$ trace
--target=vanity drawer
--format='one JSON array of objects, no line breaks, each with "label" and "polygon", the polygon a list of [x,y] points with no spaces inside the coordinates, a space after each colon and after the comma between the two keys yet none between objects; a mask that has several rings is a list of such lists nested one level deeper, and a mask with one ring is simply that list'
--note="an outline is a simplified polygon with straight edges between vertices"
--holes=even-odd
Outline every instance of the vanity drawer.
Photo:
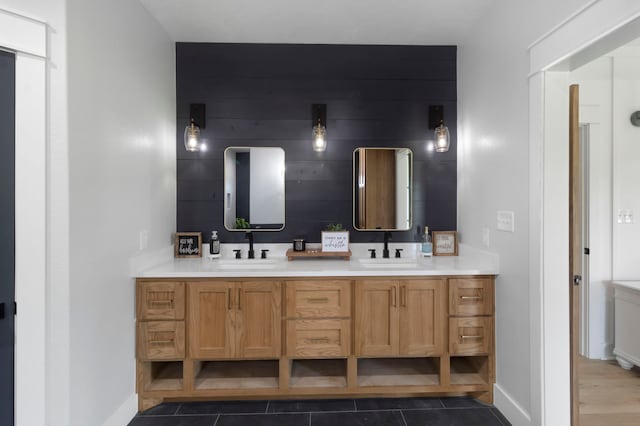
[{"label": "vanity drawer", "polygon": [[324,319],[322,320],[287,320],[286,347],[287,356],[294,357],[333,357],[346,356],[350,355],[351,327],[351,321],[348,319]]},{"label": "vanity drawer", "polygon": [[324,318],[351,317],[351,281],[334,280],[332,281],[291,281],[287,283],[286,290],[286,314],[288,318]]},{"label": "vanity drawer", "polygon": [[449,315],[457,316],[492,315],[494,310],[494,299],[493,280],[490,278],[464,278],[462,279],[449,279]]},{"label": "vanity drawer", "polygon": [[137,288],[137,310],[138,320],[183,320],[185,313],[185,284],[181,282],[139,282]]},{"label": "vanity drawer", "polygon": [[492,332],[493,328],[493,321],[491,317],[473,317],[469,318],[460,317],[456,318],[450,318],[449,323],[449,351],[451,355],[476,355],[489,354],[493,346],[492,344],[493,336]]},{"label": "vanity drawer", "polygon": [[138,357],[143,360],[173,360],[185,358],[185,325],[184,321],[153,321],[138,323]]}]

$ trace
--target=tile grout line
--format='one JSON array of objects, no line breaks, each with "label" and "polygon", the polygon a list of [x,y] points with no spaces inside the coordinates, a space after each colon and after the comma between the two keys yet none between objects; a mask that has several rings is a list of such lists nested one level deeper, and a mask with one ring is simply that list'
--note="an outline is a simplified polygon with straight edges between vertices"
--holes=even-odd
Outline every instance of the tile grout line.
[{"label": "tile grout line", "polygon": [[506,426],[502,420],[495,412],[493,409],[490,409],[490,410],[492,414],[498,421],[502,426]]},{"label": "tile grout line", "polygon": [[220,414],[218,414],[214,423],[213,426],[216,426],[220,418]]},{"label": "tile grout line", "polygon": [[309,426],[313,425],[312,424],[312,421],[311,416],[312,418],[312,413],[310,412],[308,413],[309,417]]},{"label": "tile grout line", "polygon": [[268,414],[268,413],[269,408],[270,402],[268,399],[266,406],[264,414]]}]

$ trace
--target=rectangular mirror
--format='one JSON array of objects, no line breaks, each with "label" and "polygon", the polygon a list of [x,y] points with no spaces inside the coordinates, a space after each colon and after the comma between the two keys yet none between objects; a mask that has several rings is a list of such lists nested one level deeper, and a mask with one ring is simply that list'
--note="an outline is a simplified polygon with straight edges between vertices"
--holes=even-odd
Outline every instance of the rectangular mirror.
[{"label": "rectangular mirror", "polygon": [[369,231],[382,230],[386,231],[405,230],[410,230],[412,225],[412,151],[407,148],[358,148],[354,150],[353,159],[354,181],[353,188],[353,200],[354,208],[353,213],[354,229],[361,231]]},{"label": "rectangular mirror", "polygon": [[278,231],[283,229],[285,225],[285,154],[283,148],[271,147],[228,147],[224,153],[224,227],[230,231]]}]

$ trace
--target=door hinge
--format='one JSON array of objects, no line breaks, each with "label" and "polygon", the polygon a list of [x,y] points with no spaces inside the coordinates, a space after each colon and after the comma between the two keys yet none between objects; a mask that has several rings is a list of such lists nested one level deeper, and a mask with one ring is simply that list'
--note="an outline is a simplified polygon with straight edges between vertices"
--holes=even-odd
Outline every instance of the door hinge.
[{"label": "door hinge", "polygon": [[590,255],[590,249],[588,248],[584,248],[584,254],[586,255]]},{"label": "door hinge", "polygon": [[14,311],[14,316],[18,315],[17,314],[17,302],[14,301],[13,303]]},{"label": "door hinge", "polygon": [[4,319],[5,317],[5,303],[0,303],[0,320]]},{"label": "door hinge", "polygon": [[580,275],[574,275],[573,278],[573,284],[576,286],[580,285],[582,280],[582,276]]}]

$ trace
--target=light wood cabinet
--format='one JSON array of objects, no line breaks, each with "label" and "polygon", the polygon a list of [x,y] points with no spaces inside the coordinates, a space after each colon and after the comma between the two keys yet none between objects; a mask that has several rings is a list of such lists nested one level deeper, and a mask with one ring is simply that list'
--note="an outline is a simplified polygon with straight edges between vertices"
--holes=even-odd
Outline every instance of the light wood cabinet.
[{"label": "light wood cabinet", "polygon": [[447,300],[443,299],[444,291],[444,279],[421,279],[417,280],[364,280],[356,282],[356,356],[435,355],[442,353],[444,328],[443,308]]},{"label": "light wood cabinet", "polygon": [[257,282],[202,282],[190,284],[188,292],[190,311],[188,328],[190,355],[193,359],[276,358],[280,355],[281,340],[280,313],[280,282],[259,281]]},{"label": "light wood cabinet", "polygon": [[184,321],[152,321],[148,322],[140,322],[138,325],[138,358],[146,360],[175,360],[184,358],[185,354],[185,325]]},{"label": "light wood cabinet", "polygon": [[494,329],[493,325],[494,303],[494,282],[492,278],[475,278],[466,277],[462,278],[449,278],[449,352],[453,355],[483,355],[492,353]]},{"label": "light wood cabinet", "polygon": [[494,276],[393,277],[345,278],[249,278],[137,279],[137,322],[137,389],[140,409],[147,409],[167,399],[304,397],[430,395],[451,395],[470,394],[492,403],[495,379],[494,330]]},{"label": "light wood cabinet", "polygon": [[397,307],[397,298],[398,288],[397,281],[389,280],[362,280],[355,283],[356,339],[356,355],[379,356],[389,356],[398,354],[399,344],[399,332],[398,328],[399,314]]},{"label": "light wood cabinet", "polygon": [[137,294],[136,298],[137,308],[137,315],[139,320],[183,320],[185,312],[185,285],[183,282],[161,281],[155,282],[151,281],[137,286]]},{"label": "light wood cabinet", "polygon": [[305,358],[344,357],[350,355],[351,349],[351,281],[345,280],[323,280],[311,281],[292,280],[286,283],[286,354],[291,357]]},{"label": "light wood cabinet", "polygon": [[444,317],[446,302],[445,280],[436,279],[427,280],[406,280],[399,283],[400,308],[399,327],[399,355],[440,355],[443,351],[443,337],[445,333],[445,324]]},{"label": "light wood cabinet", "polygon": [[185,303],[184,294],[185,286],[183,282],[151,282],[138,285],[136,289],[137,297],[137,335],[136,342],[138,358],[144,360],[175,360],[182,359],[185,354],[185,325],[184,321]]},{"label": "light wood cabinet", "polygon": [[494,306],[494,297],[493,280],[490,278],[458,278],[454,279],[449,279],[449,307],[450,315],[458,316],[493,315]]},{"label": "light wood cabinet", "polygon": [[188,289],[189,299],[189,318],[188,322],[189,338],[189,348],[190,356],[195,359],[211,358],[216,359],[226,359],[234,357],[236,353],[236,312],[232,289],[236,286],[230,282],[199,282],[190,284]]}]

